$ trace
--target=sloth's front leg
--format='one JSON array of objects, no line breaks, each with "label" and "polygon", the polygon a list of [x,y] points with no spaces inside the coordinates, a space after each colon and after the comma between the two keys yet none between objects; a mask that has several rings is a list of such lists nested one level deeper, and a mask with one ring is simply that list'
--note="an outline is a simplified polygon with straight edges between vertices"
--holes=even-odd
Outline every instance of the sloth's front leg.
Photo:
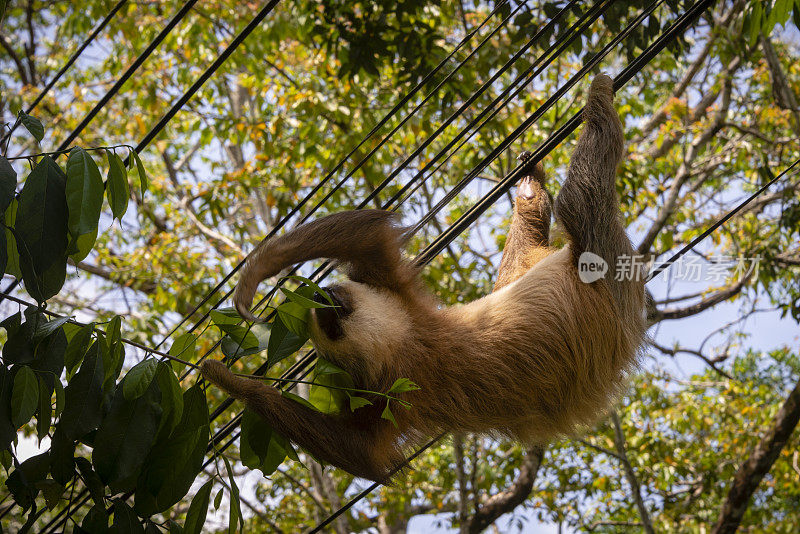
[{"label": "sloth's front leg", "polygon": [[389,421],[379,420],[374,424],[365,424],[350,414],[324,414],[283,396],[277,389],[258,380],[234,375],[222,362],[207,359],[200,365],[203,377],[243,402],[278,432],[313,455],[318,460],[332,464],[360,477],[381,481],[397,466],[401,464],[403,457],[396,445],[397,431]]},{"label": "sloth's front leg", "polygon": [[[528,271],[533,265],[553,251],[549,246],[549,236],[552,212],[552,197],[545,187],[545,174],[540,161],[531,174],[525,176],[519,181],[512,222],[507,236],[497,280],[494,289],[495,291],[511,283]],[[517,158],[524,161],[531,157],[531,152],[524,152]]]}]

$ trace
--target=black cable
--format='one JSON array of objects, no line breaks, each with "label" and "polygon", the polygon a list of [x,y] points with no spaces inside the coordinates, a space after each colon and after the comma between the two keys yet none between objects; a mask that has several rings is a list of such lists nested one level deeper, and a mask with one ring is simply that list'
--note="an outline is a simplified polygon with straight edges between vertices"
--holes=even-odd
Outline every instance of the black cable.
[{"label": "black cable", "polygon": [[444,433],[434,438],[410,456],[403,462],[392,469],[383,482],[373,482],[370,486],[363,490],[344,505],[331,514],[323,521],[314,527],[308,534],[314,534],[321,531],[325,527],[362,499],[364,498],[397,473],[408,466],[410,462],[414,460],[443,437]]},{"label": "black cable", "polygon": [[[337,173],[356,151],[360,148],[378,131],[459,51],[499,10],[507,0],[502,0],[496,7],[479,25],[466,35],[450,53],[430,72],[404,96],[366,135],[354,148],[335,165],[299,203],[270,230],[265,239],[274,236],[310,199],[315,193]],[[210,300],[232,277],[244,264],[244,258],[191,310],[186,314],[182,318],[159,343],[156,348],[160,346],[170,337],[190,318]],[[401,121],[400,125],[396,127],[379,142],[378,147],[383,146],[388,139],[436,93],[442,85],[454,75],[477,50],[488,40],[484,39],[470,54],[466,59],[458,63],[454,69]],[[370,153],[359,161],[343,180],[348,179],[375,152],[374,148]],[[189,334],[194,331],[209,317],[210,309],[188,330]],[[211,309],[215,309],[231,295],[232,289],[213,305]],[[309,213],[315,212],[327,198],[315,205]],[[503,26],[508,18],[499,25]]]},{"label": "black cable", "polygon": [[[463,131],[459,134],[459,138],[483,117],[486,111],[490,109],[505,95],[515,86],[528,74],[550,53],[560,44],[567,43],[563,46],[566,46],[579,35],[579,33],[571,35],[574,30],[581,25],[584,21],[590,17],[594,18],[591,20],[596,20],[609,4],[608,0],[605,0],[598,3],[595,7],[600,7],[599,11],[594,8],[591,9],[576,23],[557,41],[530,66],[526,71],[521,74],[491,103],[489,107],[479,114],[479,116],[473,119]],[[561,10],[544,26],[532,37],[528,44],[539,39],[545,32],[553,27],[558,19],[571,7],[576,3],[574,0]],[[389,184],[389,180],[384,180],[384,182],[375,189],[372,194],[356,206],[356,209],[361,209],[365,207],[373,197]],[[330,271],[330,262],[325,262],[311,275],[311,279],[318,276],[321,278],[327,276]],[[254,308],[255,309],[259,308],[261,304],[271,297],[277,291],[279,286],[276,285],[273,289],[258,302]],[[313,351],[308,353],[300,360],[298,368],[301,368],[309,363],[313,358]],[[219,345],[221,341],[219,341],[210,347],[201,358],[201,361],[213,352]],[[210,314],[210,310],[196,323],[192,328],[192,330],[199,326],[200,323]],[[232,289],[227,292],[225,296],[216,303],[214,307],[218,306],[223,300],[227,299],[233,290]],[[267,369],[262,366],[255,372],[258,374],[263,373]],[[315,206],[315,209],[321,205],[324,201],[328,199],[330,195],[328,195]],[[434,162],[440,158],[443,153],[441,150],[432,161]],[[217,410],[226,408],[230,405],[224,402]],[[545,65],[547,65],[555,59],[556,55],[552,55]],[[435,136],[443,130],[441,129],[431,135],[430,141]],[[492,32],[478,47],[482,46],[484,42],[496,32]],[[290,274],[296,272],[298,266],[294,266],[290,272]],[[311,214],[307,214],[301,221],[302,222],[306,220]],[[402,163],[407,165],[411,158],[408,158]],[[266,319],[268,320],[274,313],[274,310]],[[487,87],[492,81],[492,80],[483,85]],[[273,234],[271,233],[264,239],[268,239]],[[514,58],[518,58],[520,54],[515,54]],[[239,267],[244,263],[244,259],[237,267]],[[462,106],[461,111],[462,113],[466,106]],[[451,142],[445,149],[449,148],[452,144]],[[504,67],[508,67],[510,63],[507,63]],[[366,156],[369,157],[375,150]],[[392,199],[384,208],[392,202]],[[512,16],[511,15],[505,19],[507,20]],[[508,99],[504,104],[504,105],[508,103]],[[216,411],[215,416],[219,414]],[[291,368],[287,373],[292,371]],[[327,268],[327,272],[322,272],[326,270]]]},{"label": "black cable", "polygon": [[[148,145],[177,113],[218,69],[238,47],[258,26],[277,4],[279,0],[272,0],[264,6],[248,24],[229,44],[217,58],[197,79],[172,106],[169,110],[145,136],[135,148],[137,154]],[[126,158],[125,165],[129,163]]]},{"label": "black cable", "polygon": [[[506,94],[512,88],[544,58],[554,50],[558,48],[560,53],[579,33],[572,35],[573,30],[582,26],[584,22],[591,18],[589,24],[597,19],[608,6],[609,2],[600,2],[595,5],[596,9],[591,9],[577,22],[553,45],[538,58],[536,62],[502,93]],[[299,373],[309,366],[315,357],[315,351],[312,349],[307,353],[286,372],[282,378],[295,378],[295,374]],[[325,262],[311,275],[312,279],[319,281],[332,271],[331,262]],[[228,398],[218,405],[211,417],[212,421],[217,417],[233,403],[232,399]],[[535,40],[560,17],[574,2],[572,2],[561,11],[542,29],[534,36]],[[268,368],[266,362],[255,370],[254,374],[263,374]],[[276,287],[256,305],[256,309],[276,292]],[[218,341],[203,355],[202,360],[214,351],[220,342]],[[467,130],[480,119],[482,115],[473,120]],[[363,208],[369,200],[360,203],[358,208]],[[549,58],[548,65],[558,54],[554,54]],[[494,103],[498,102],[499,96]],[[508,100],[503,104],[508,104]],[[579,30],[583,31],[585,27]],[[292,271],[296,270],[296,266]]]},{"label": "black cable", "polygon": [[[25,113],[30,114],[68,69],[73,65],[84,50],[88,47],[128,0],[119,0],[117,3],[95,28],[92,32],[77,49],[28,107]],[[11,136],[20,123],[20,121],[16,121],[8,132],[0,139],[0,144]]]},{"label": "black cable", "polygon": [[[257,14],[216,59],[171,107],[169,111],[151,129],[134,149],[137,153],[144,149],[167,124],[182,107],[218,69],[224,62],[252,32],[272,10],[277,4],[279,0],[270,0]],[[130,162],[126,157],[125,166]],[[158,345],[155,350],[159,349]]]},{"label": "black cable", "polygon": [[[666,31],[651,45],[627,68],[615,78],[614,85],[615,90],[625,84],[635,73],[639,71],[679,33],[683,33],[694,20],[712,4],[714,0],[698,0]],[[534,156],[522,163],[507,177],[474,206],[474,214],[466,213],[447,230],[457,227],[464,229],[490,206],[485,201],[494,197],[493,191],[501,189],[501,196],[504,192],[503,185],[508,184],[506,190],[521,176],[521,172],[533,167],[543,157],[542,148],[548,146],[552,149],[572,131],[576,128],[580,121],[571,120],[559,132],[563,130],[566,134],[551,136],[551,139],[558,139],[558,143],[552,144],[546,142],[538,151],[538,159]],[[310,534],[318,532],[378,487],[381,483],[373,483],[370,487],[360,493],[311,530]],[[409,462],[421,454],[436,442],[440,438],[436,438],[422,447],[400,465],[397,469],[401,469],[407,466]],[[721,224],[744,206],[739,206],[720,221]],[[759,194],[779,178],[775,177],[767,184],[759,190]],[[441,249],[455,237],[454,235],[448,242],[446,238],[437,246]],[[783,175],[800,162],[799,160],[778,176]],[[688,246],[681,250],[683,254],[692,247]],[[751,195],[748,202],[758,195]],[[675,256],[669,261],[675,261]],[[581,115],[576,115],[579,120]]]},{"label": "black cable", "polygon": [[[394,170],[392,174],[374,189],[369,196],[358,204],[354,209],[362,209],[381,191],[389,184],[391,179],[395,176],[423,149],[433,141],[444,129],[448,125],[446,123],[431,135],[415,154],[413,154],[407,158]],[[460,132],[456,141],[467,131],[475,125],[483,116],[493,106],[517,84],[550,52],[560,43],[564,42],[565,37],[562,37],[543,54],[523,74],[519,75],[515,81],[482,112],[468,124],[468,126]],[[551,28],[566,10],[576,3],[576,0],[572,0],[566,7],[562,9],[543,27],[530,39],[526,47],[530,47],[532,43],[539,39],[544,32]],[[363,159],[359,163],[357,167],[352,171],[341,181],[337,185],[334,190],[342,185],[344,181],[351,176],[353,172],[383,144],[387,137]],[[308,219],[312,213],[326,201],[331,196],[332,192],[329,192],[325,197],[316,204],[314,208],[301,219],[301,223]],[[473,93],[473,97],[469,100],[457,111],[452,114],[449,118],[450,122],[465,110],[471,102],[477,97]],[[242,260],[229,275],[212,290],[212,294],[222,283],[224,283],[243,265],[245,260]],[[595,12],[593,7],[581,20],[568,30],[567,35],[582,21],[590,15],[599,17],[599,13]],[[256,304],[256,309],[276,292],[279,286],[276,285],[269,293]],[[196,329],[210,314],[210,309],[197,321],[189,331]],[[502,69],[507,69],[511,63],[520,57],[522,52],[526,50],[525,46],[521,51],[514,55],[511,60],[504,65]],[[233,289],[231,289],[211,308],[213,309],[217,307],[232,294]],[[201,361],[220,346],[218,341],[201,357]],[[423,170],[427,168],[438,160],[444,153],[440,150]],[[311,275],[312,278],[320,274],[330,263],[326,262]],[[478,91],[484,91],[497,78],[494,78],[485,83]],[[609,5],[608,0],[598,2],[597,6],[603,6],[601,12]],[[478,47],[482,46],[499,28],[500,26],[482,41]],[[264,239],[268,239],[273,236],[278,228],[274,228]],[[388,135],[392,135],[403,124],[401,123]],[[297,271],[297,265],[289,272],[291,274]],[[548,64],[557,56],[553,55],[547,63]],[[568,42],[571,42],[577,35],[570,37]],[[507,17],[504,22],[508,20],[514,12]],[[425,102],[423,101],[414,111],[420,107]],[[451,142],[445,149],[449,148],[453,144]],[[305,361],[309,361],[308,359],[309,355],[306,355]],[[268,320],[274,312],[273,312],[266,318]],[[428,95],[435,94],[435,90]],[[327,273],[320,275],[324,277]],[[496,75],[502,74],[502,71]]]},{"label": "black cable", "polygon": [[800,163],[800,159],[798,159],[778,175],[774,177],[743,201],[739,203],[736,207],[729,211],[721,218],[674,254],[667,260],[659,265],[647,274],[645,281],[648,282],[675,263],[681,257],[687,253],[746,206],[753,200],[762,194],[771,186]]},{"label": "black cable", "polygon": [[[399,199],[426,171],[470,129],[490,111],[492,111],[500,100],[506,98],[502,106],[493,112],[486,122],[493,117],[525,88],[527,83],[544,71],[577,37],[604,13],[614,0],[599,2],[593,5],[566,33],[570,37],[555,42],[530,66],[524,71],[502,92],[463,130],[456,136],[428,162],[397,192],[387,202],[383,208],[387,207]],[[558,99],[552,97],[537,109],[538,116],[530,120],[530,125],[544,114]],[[571,2],[556,15],[553,20],[558,17],[575,2]],[[574,82],[563,90],[562,94],[580,79],[573,76]],[[540,65],[540,62],[549,54],[553,54],[547,61]],[[485,121],[476,131],[486,124]],[[513,95],[509,96],[513,89]],[[520,84],[524,79],[525,83]]]},{"label": "black cable", "polygon": [[198,0],[188,0],[161,31],[156,37],[134,61],[116,82],[97,103],[89,113],[73,131],[62,142],[57,150],[63,150],[69,147],[70,145],[105,105],[119,90],[122,86],[134,73],[180,21],[185,17]]}]

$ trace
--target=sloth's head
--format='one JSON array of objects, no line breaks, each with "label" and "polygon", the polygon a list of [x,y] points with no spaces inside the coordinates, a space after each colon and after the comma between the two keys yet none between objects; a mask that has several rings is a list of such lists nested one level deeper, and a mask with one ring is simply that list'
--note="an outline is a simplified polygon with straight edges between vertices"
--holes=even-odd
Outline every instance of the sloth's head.
[{"label": "sloth's head", "polygon": [[[371,355],[376,359],[393,354],[400,349],[410,333],[412,322],[402,298],[396,293],[388,289],[348,280],[325,288],[326,292],[335,305],[331,307],[313,309],[309,326],[310,335],[315,346],[321,353],[342,358],[359,355]],[[324,297],[318,295],[314,299],[321,303],[329,303]]]}]

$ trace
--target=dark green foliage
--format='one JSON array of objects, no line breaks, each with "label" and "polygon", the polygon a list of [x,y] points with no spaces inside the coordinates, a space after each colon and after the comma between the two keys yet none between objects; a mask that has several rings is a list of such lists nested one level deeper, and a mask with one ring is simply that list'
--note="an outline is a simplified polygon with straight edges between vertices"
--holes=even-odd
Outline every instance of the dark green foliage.
[{"label": "dark green foliage", "polygon": [[147,458],[136,486],[134,510],[144,517],[166,510],[185,496],[200,469],[209,439],[208,410],[204,394],[199,386],[195,386],[183,393],[183,412],[181,420],[169,436],[156,442]]},{"label": "dark green foliage", "polygon": [[100,342],[96,340],[85,356],[82,365],[65,389],[65,407],[59,425],[68,437],[72,439],[79,439],[92,430],[98,427],[102,418],[103,384],[104,377],[103,360],[100,351]]},{"label": "dark green foliage", "polygon": [[270,428],[266,424],[258,415],[249,410],[245,409],[242,416],[240,446],[240,458],[243,464],[251,469],[260,469],[265,476],[271,475],[283,461],[287,454],[287,450],[290,446],[285,438],[279,435]]},{"label": "dark green foliage", "polygon": [[143,393],[132,399],[128,398],[124,393],[127,377],[122,381],[122,387],[117,387],[109,411],[104,417],[95,438],[92,459],[96,471],[104,483],[115,493],[130,491],[135,488],[135,482],[154,441],[162,413],[161,403],[161,392],[157,381],[151,381]]}]

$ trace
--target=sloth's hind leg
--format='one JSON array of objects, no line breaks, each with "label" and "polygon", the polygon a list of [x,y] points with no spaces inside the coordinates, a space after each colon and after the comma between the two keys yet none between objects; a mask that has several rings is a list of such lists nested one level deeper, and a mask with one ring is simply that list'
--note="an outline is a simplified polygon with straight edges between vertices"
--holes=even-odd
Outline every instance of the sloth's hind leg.
[{"label": "sloth's hind leg", "polygon": [[[552,197],[545,187],[545,176],[542,164],[540,161],[531,174],[523,177],[518,184],[517,195],[514,205],[514,212],[503,253],[497,281],[494,287],[495,291],[511,283],[528,271],[534,264],[552,252],[549,246],[549,236],[552,213]],[[523,160],[531,155],[527,151],[519,156]]]}]

